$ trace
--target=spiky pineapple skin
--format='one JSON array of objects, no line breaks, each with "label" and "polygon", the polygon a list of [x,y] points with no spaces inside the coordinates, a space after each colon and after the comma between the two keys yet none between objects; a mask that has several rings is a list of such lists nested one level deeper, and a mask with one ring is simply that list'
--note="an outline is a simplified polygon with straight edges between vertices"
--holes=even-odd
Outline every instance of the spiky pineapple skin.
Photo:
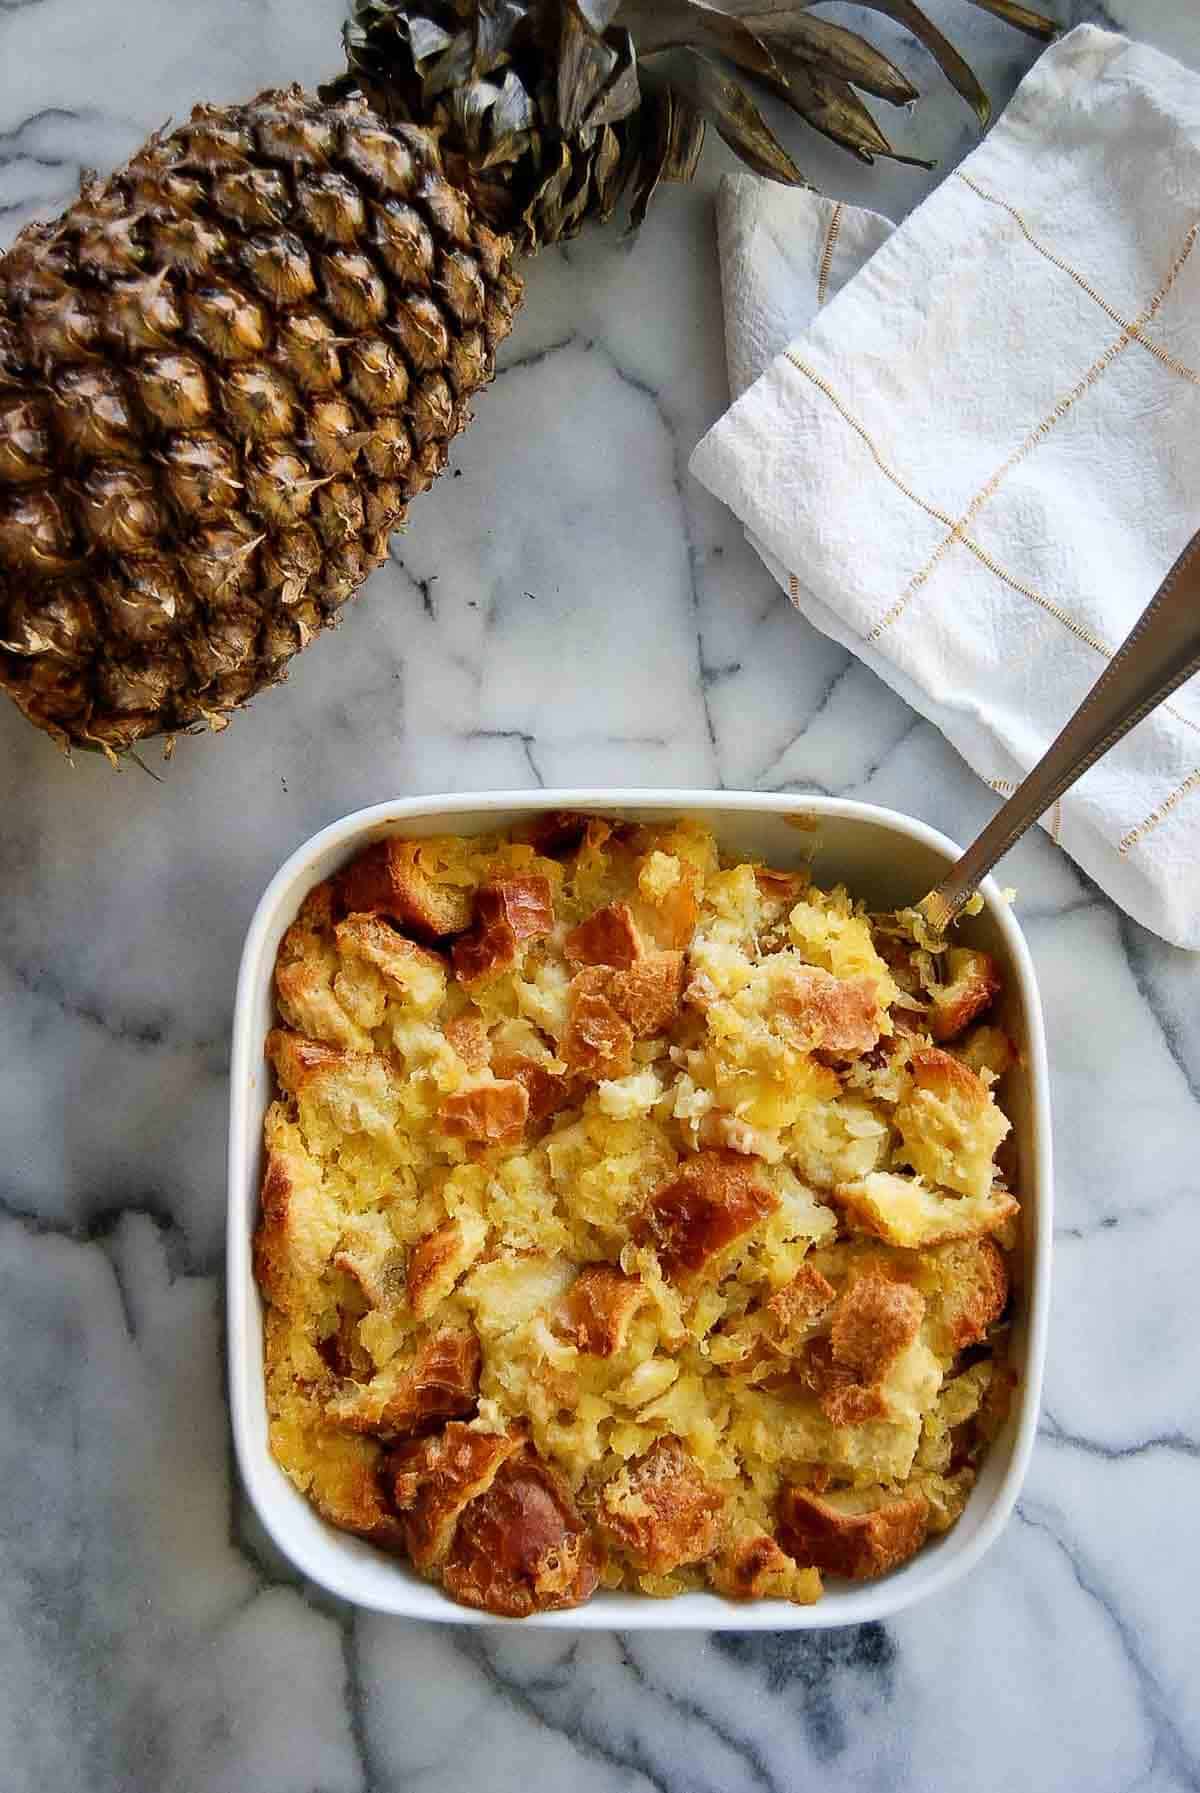
[{"label": "spiky pineapple skin", "polygon": [[294,87],[230,108],[199,107],[177,132],[154,138],[107,183],[86,182],[78,200],[53,224],[30,226],[0,261],[0,683],[30,719],[65,743],[119,752],[144,736],[227,722],[230,711],[276,680],[381,560],[410,500],[444,468],[450,441],[469,419],[471,396],[489,379],[521,294],[509,240],[488,228],[443,173],[434,136],[415,126],[386,124],[357,98],[331,107]]}]

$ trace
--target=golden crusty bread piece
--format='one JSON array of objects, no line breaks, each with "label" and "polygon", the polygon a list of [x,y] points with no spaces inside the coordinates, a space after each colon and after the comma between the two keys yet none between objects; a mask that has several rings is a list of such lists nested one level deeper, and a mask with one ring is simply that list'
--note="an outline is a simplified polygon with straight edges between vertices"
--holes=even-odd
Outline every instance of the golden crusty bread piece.
[{"label": "golden crusty bread piece", "polygon": [[408,1258],[406,1287],[409,1306],[415,1319],[424,1320],[434,1313],[479,1256],[487,1237],[487,1224],[472,1208],[465,1208],[458,1217],[444,1221],[415,1245]]},{"label": "golden crusty bread piece", "polygon": [[732,1600],[783,1599],[802,1605],[813,1604],[822,1594],[820,1571],[810,1566],[800,1567],[769,1533],[759,1529],[732,1542],[707,1564],[708,1580],[715,1591]]},{"label": "golden crusty bread piece", "polygon": [[927,1048],[914,1053],[910,1061],[911,1088],[897,1105],[894,1119],[902,1141],[904,1159],[932,1184],[981,1200],[987,1197],[995,1180],[994,1153],[1011,1126],[996,1105],[990,1087],[961,1060],[938,1048]]},{"label": "golden crusty bread piece", "polygon": [[481,1358],[479,1342],[473,1330],[444,1328],[422,1340],[411,1359],[398,1354],[366,1384],[352,1383],[348,1389],[327,1403],[324,1411],[333,1422],[350,1430],[395,1440],[425,1432],[441,1422],[473,1413],[477,1405]]},{"label": "golden crusty bread piece", "polygon": [[639,1568],[658,1575],[711,1556],[720,1542],[723,1501],[719,1492],[709,1484],[685,1447],[676,1437],[662,1437],[646,1455],[625,1468],[603,1488],[598,1520],[604,1533],[618,1544]]},{"label": "golden crusty bread piece", "polygon": [[935,1042],[942,1043],[958,1038],[972,1021],[988,1009],[1000,990],[1001,983],[994,959],[986,952],[951,946],[946,953],[946,980],[933,987],[929,1031]]},{"label": "golden crusty bread piece", "polygon": [[336,880],[336,894],[345,912],[387,916],[423,935],[439,938],[464,932],[471,924],[474,902],[474,889],[439,875],[436,842],[408,841],[392,838],[370,846],[353,859]]},{"label": "golden crusty bread piece", "polygon": [[443,1584],[452,1597],[466,1605],[516,1619],[537,1611],[570,1609],[588,1600],[599,1580],[598,1550],[592,1534],[577,1510],[565,1482],[528,1445],[502,1463],[489,1487],[466,1506],[442,1570]]},{"label": "golden crusty bread piece", "polygon": [[980,1195],[962,1196],[928,1187],[920,1177],[887,1171],[873,1171],[858,1179],[835,1186],[832,1195],[850,1230],[871,1234],[896,1246],[917,1249],[999,1232],[1018,1211],[1016,1199],[997,1182]]},{"label": "golden crusty bread piece", "polygon": [[574,1281],[567,1299],[568,1324],[576,1347],[583,1352],[608,1358],[626,1347],[633,1320],[650,1299],[649,1291],[639,1278],[628,1276],[610,1265],[587,1266]]},{"label": "golden crusty bread piece", "polygon": [[631,1235],[635,1241],[652,1245],[665,1274],[670,1278],[695,1274],[778,1207],[780,1198],[746,1158],[734,1152],[704,1151],[684,1161],[675,1177],[657,1189],[648,1204],[631,1222]]},{"label": "golden crusty bread piece", "polygon": [[779,1536],[784,1547],[799,1564],[853,1580],[871,1579],[894,1569],[914,1555],[926,1538],[929,1524],[929,1502],[922,1492],[903,1492],[891,1495],[878,1491],[832,1490],[820,1495],[808,1488],[789,1488],[779,1500]]}]

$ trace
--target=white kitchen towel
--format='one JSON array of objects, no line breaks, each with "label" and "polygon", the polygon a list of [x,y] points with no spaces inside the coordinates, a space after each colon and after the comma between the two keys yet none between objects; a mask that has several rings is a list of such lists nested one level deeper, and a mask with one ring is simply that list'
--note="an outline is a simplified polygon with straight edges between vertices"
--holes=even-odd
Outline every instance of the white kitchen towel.
[{"label": "white kitchen towel", "polygon": [[[892,234],[882,219],[740,176],[726,184],[719,207],[733,406],[695,449],[692,471],[732,508],[799,610],[863,659],[941,729],[980,775],[1004,792],[1035,763],[1120,643],[1200,520],[1200,80],[1160,53],[1084,26],[1046,52],[984,143]],[[1131,915],[1172,942],[1200,949],[1200,680],[1194,680],[1086,775],[1046,822],[1068,851]]]}]

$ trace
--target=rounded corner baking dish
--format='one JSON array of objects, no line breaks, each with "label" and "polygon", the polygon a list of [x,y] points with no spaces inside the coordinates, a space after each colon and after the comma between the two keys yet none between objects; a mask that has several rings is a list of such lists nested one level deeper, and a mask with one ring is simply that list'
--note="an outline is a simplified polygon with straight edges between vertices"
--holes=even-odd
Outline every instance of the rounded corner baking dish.
[{"label": "rounded corner baking dish", "polygon": [[1014,1507],[1032,1449],[1041,1391],[1048,1310],[1052,1202],[1048,1074],[1040,1001],[1028,947],[1012,913],[991,878],[982,887],[984,911],[961,924],[960,937],[995,954],[1005,975],[1003,1023],[1021,1049],[1022,1067],[1004,1087],[1023,1211],[1023,1249],[1014,1326],[1014,1362],[1020,1381],[1006,1430],[991,1448],[959,1524],[890,1575],[867,1583],[830,1583],[818,1604],[804,1607],[773,1600],[741,1606],[709,1593],[690,1593],[669,1601],[602,1591],[581,1608],[510,1621],[459,1606],[397,1559],[321,1520],[269,1453],[263,1365],[262,1308],[252,1272],[251,1242],[258,1209],[263,1118],[272,1093],[263,1045],[273,1019],[273,967],[280,940],[307,891],[364,846],[390,834],[472,833],[504,828],[543,810],[570,808],[640,820],[687,814],[702,818],[728,850],[781,865],[810,863],[818,883],[842,882],[880,908],[912,902],[937,882],[959,850],[945,836],[898,812],[836,799],[720,792],[598,789],[419,797],[382,804],[354,813],[320,831],[296,850],[270,881],[248,929],[238,980],[232,1051],[227,1250],[229,1371],[233,1430],[238,1464],[250,1500],[272,1539],[304,1575],[350,1602],[385,1613],[447,1622],[599,1629],[824,1629],[886,1618],[958,1580],[994,1541]]}]

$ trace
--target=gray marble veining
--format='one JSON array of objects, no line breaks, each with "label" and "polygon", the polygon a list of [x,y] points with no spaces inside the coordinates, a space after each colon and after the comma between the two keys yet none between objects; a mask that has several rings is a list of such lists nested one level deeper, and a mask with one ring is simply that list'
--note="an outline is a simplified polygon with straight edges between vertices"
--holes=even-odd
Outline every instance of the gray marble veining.
[{"label": "gray marble veining", "polygon": [[[584,782],[822,790],[895,804],[964,839],[993,802],[931,728],[788,609],[727,515],[686,477],[688,452],[727,400],[712,215],[719,146],[695,191],[665,193],[636,244],[600,234],[540,259],[499,376],[441,480],[341,628],[219,740],[184,742],[161,780],[63,759],[6,707],[0,712],[0,849],[5,876],[0,1043],[0,1784],[7,1793],[391,1793],[392,1789],[788,1793],[797,1788],[1119,1793],[1200,1787],[1200,1412],[1193,1323],[1200,1252],[1200,964],[1129,924],[1044,837],[1024,841],[1006,864],[1043,978],[1051,1040],[1060,1193],[1054,1312],[1044,1425],[1018,1518],[966,1585],[888,1625],[814,1636],[585,1636],[428,1628],[354,1612],[297,1583],[247,1512],[232,1472],[224,1406],[220,1286],[227,1040],[239,939],[277,861],[314,828],[356,805],[406,792]],[[0,0],[0,240],[71,195],[82,167],[110,168],[168,116],[281,79],[318,80],[336,65],[340,2]],[[969,116],[897,26],[873,23],[928,96],[919,112],[890,121],[900,147],[952,159],[974,140]],[[937,178],[900,167],[865,172],[810,134],[791,136],[798,157],[827,189],[901,215]],[[1200,19],[1191,0],[1059,1],[1064,24],[1095,17],[1144,35],[1200,67]],[[934,6],[1003,101],[1034,48],[955,0]]]}]

